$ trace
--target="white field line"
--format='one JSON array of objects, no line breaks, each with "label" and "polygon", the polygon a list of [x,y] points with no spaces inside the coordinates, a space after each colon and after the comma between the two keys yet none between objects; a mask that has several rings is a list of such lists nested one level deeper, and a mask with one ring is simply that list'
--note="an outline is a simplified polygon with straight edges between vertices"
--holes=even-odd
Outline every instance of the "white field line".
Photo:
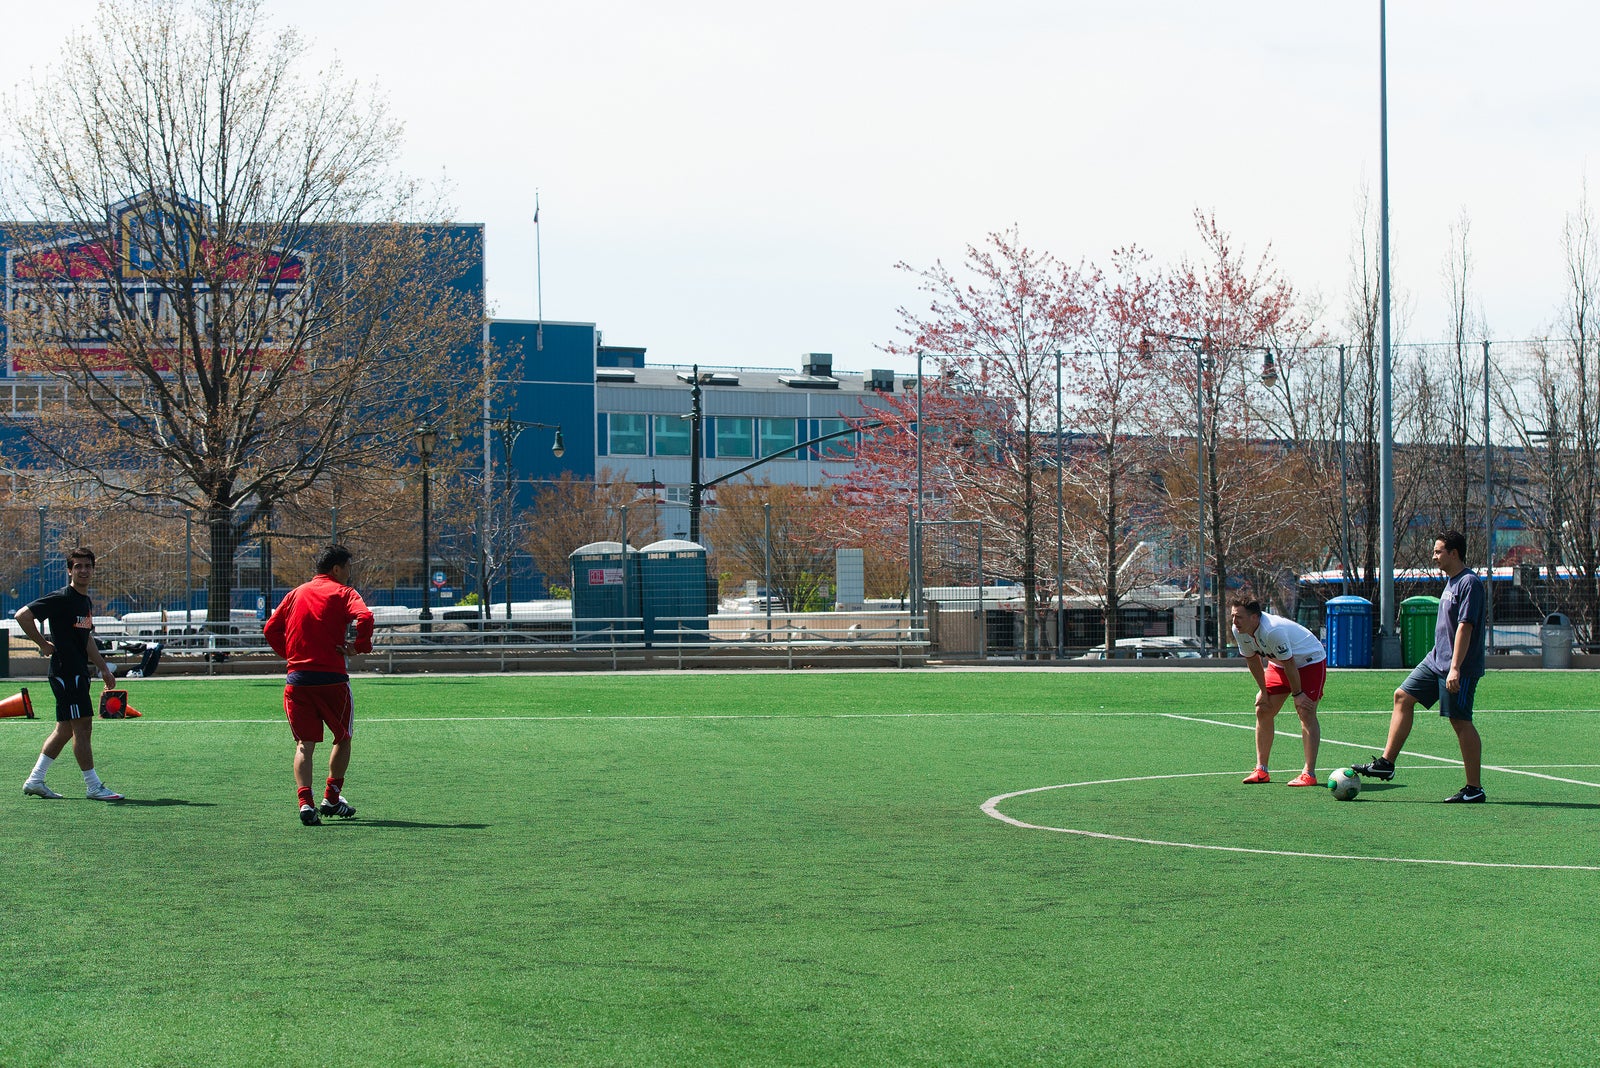
[{"label": "white field line", "polygon": [[1009,799],[1033,793],[1083,786],[1100,786],[1112,784],[1222,775],[1236,775],[1237,771],[1226,772],[1190,773],[1129,777],[1029,788],[995,796],[984,802],[980,809],[992,818],[1019,828],[1067,834],[1100,840],[1167,847],[1283,857],[1481,868],[1600,872],[1600,866],[1514,863],[1320,853],[1205,844],[1151,839],[1027,823],[999,812],[998,806]]},{"label": "white field line", "polygon": [[[1520,775],[1552,781],[1600,789],[1600,783],[1554,776],[1512,767],[1489,765],[1485,764],[1484,770]],[[1253,731],[1254,724],[1235,724],[1216,720],[1171,713],[1163,713],[1166,718]],[[1402,748],[1400,755],[1437,762],[1456,767],[1464,766],[1459,759],[1437,756]],[[1343,746],[1371,750],[1373,746],[1324,738],[1321,744]],[[1300,738],[1299,731],[1274,731],[1277,736]]]}]

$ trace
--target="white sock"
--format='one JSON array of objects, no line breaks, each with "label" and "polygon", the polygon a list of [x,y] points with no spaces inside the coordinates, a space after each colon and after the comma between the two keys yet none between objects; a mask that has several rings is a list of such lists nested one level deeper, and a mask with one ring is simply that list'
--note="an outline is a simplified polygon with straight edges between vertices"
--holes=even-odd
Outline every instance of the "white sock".
[{"label": "white sock", "polygon": [[47,770],[53,762],[53,759],[41,753],[31,774],[28,781],[43,783]]},{"label": "white sock", "polygon": [[83,777],[87,786],[91,787],[95,787],[103,785],[97,774],[95,769],[91,768],[83,771]]}]

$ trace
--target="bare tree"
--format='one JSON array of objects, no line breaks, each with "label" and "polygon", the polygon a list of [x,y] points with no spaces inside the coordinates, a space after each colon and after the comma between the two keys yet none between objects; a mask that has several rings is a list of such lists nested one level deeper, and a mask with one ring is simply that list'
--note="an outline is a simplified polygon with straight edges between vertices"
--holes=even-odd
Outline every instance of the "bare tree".
[{"label": "bare tree", "polygon": [[584,545],[605,541],[624,542],[635,547],[659,540],[659,519],[653,498],[640,496],[638,484],[617,478],[611,468],[601,468],[593,480],[568,474],[539,487],[525,515],[520,519],[521,543],[547,581],[570,580],[570,554]]},{"label": "bare tree", "polygon": [[1576,581],[1551,584],[1550,591],[1568,590],[1564,596],[1548,596],[1546,608],[1564,610],[1576,620],[1582,641],[1600,641],[1600,368],[1596,364],[1596,347],[1600,329],[1600,240],[1585,186],[1575,211],[1567,216],[1562,235],[1566,289],[1555,336],[1535,345],[1531,370],[1503,396],[1506,413],[1522,446],[1522,474],[1530,484],[1543,488],[1518,510],[1525,522],[1541,532],[1546,564],[1576,570]]},{"label": "bare tree", "polygon": [[710,514],[707,539],[715,548],[717,572],[735,583],[751,579],[765,580],[770,565],[772,592],[780,592],[789,608],[800,611],[824,608],[821,591],[834,569],[834,556],[830,543],[816,534],[822,517],[833,509],[833,489],[748,481],[718,486],[717,506]]},{"label": "bare tree", "polygon": [[1428,445],[1422,452],[1434,461],[1439,477],[1434,483],[1440,490],[1430,510],[1441,526],[1462,531],[1476,530],[1472,490],[1477,483],[1474,447],[1481,437],[1480,400],[1484,389],[1481,342],[1487,338],[1487,325],[1472,296],[1473,261],[1470,244],[1470,220],[1464,208],[1450,229],[1450,240],[1443,272],[1449,304],[1448,342],[1442,351],[1430,354],[1425,382],[1427,389],[1421,438]]},{"label": "bare tree", "polygon": [[438,209],[392,171],[400,125],[334,67],[317,76],[304,70],[305,45],[293,31],[270,32],[263,0],[107,0],[92,30],[70,40],[56,66],[28,87],[10,117],[19,165],[5,196],[13,217],[40,221],[9,226],[14,252],[13,301],[4,314],[18,368],[63,382],[62,401],[23,421],[39,464],[92,483],[121,501],[176,503],[201,513],[209,530],[211,620],[228,618],[237,545],[275,505],[326,479],[386,476],[408,452],[417,411],[430,404],[443,422],[470,411],[469,392],[483,310],[477,291],[461,282],[480,252],[478,230],[445,226]]}]

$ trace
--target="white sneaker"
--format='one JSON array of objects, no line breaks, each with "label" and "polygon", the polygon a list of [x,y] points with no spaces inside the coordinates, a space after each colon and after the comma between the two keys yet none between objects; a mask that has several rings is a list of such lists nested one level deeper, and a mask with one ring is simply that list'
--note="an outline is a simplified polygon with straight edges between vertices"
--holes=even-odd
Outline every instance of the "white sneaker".
[{"label": "white sneaker", "polygon": [[43,782],[30,779],[23,786],[23,794],[48,799],[61,799],[62,795],[52,790]]},{"label": "white sneaker", "polygon": [[93,800],[112,801],[119,801],[124,799],[124,795],[114,792],[108,787],[102,784],[86,787],[86,797]]}]

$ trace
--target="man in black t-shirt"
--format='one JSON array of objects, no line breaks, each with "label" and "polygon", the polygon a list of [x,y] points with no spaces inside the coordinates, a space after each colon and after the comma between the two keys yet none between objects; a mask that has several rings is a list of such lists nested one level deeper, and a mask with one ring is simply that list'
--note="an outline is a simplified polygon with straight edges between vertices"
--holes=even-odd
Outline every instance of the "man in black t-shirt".
[{"label": "man in black t-shirt", "polygon": [[[91,744],[94,710],[89,697],[91,662],[107,688],[115,687],[115,678],[93,639],[93,604],[87,592],[96,565],[93,551],[79,546],[68,555],[69,586],[39,598],[15,613],[22,631],[50,660],[50,683],[56,697],[57,725],[45,741],[40,757],[23,787],[24,794],[57,800],[62,796],[45,785],[45,773],[69,741],[83,774],[88,799],[119,801],[124,797],[105,786],[95,770]],[[39,621],[47,623],[49,638],[40,632]]]}]

